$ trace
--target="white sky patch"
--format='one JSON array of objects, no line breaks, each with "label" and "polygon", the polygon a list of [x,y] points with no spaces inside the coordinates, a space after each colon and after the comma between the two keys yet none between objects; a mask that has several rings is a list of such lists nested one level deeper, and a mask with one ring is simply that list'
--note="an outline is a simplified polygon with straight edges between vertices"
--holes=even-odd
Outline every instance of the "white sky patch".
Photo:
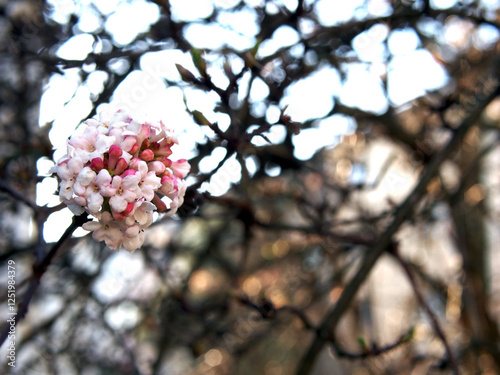
[{"label": "white sky patch", "polygon": [[67,139],[73,134],[75,129],[80,122],[87,117],[92,109],[92,104],[89,98],[90,94],[89,89],[84,86],[80,86],[76,91],[74,96],[64,107],[57,116],[52,125],[52,127],[49,133],[49,138],[56,149],[54,153],[54,160],[58,160],[65,155],[67,150],[66,145]]},{"label": "white sky patch", "polygon": [[359,108],[364,111],[372,112],[378,114],[382,114],[386,112],[388,108],[388,104],[383,87],[382,80],[377,76],[369,72],[366,64],[351,64],[347,66],[347,78],[342,88],[340,95],[341,102],[347,106]]},{"label": "white sky patch", "polygon": [[[73,215],[73,213],[67,208],[62,209],[62,210],[52,213],[45,222],[43,226],[43,235],[45,240],[49,243],[57,242],[61,237],[65,231],[67,227],[71,224]],[[87,235],[89,232],[79,227],[73,234],[74,237],[81,237]]]},{"label": "white sky patch", "polygon": [[50,17],[56,22],[63,24],[67,24],[71,15],[75,9],[75,5],[74,1],[70,0],[48,0],[49,9],[53,9],[54,10],[50,13]]},{"label": "white sky patch", "polygon": [[268,85],[260,78],[255,78],[252,83],[252,86],[250,92],[250,101],[252,102],[256,102],[261,101],[267,98],[270,92]]},{"label": "white sky patch", "polygon": [[109,325],[115,330],[126,329],[130,329],[134,327],[138,322],[141,316],[141,312],[137,305],[130,301],[126,301],[121,303],[117,306],[112,306],[107,309],[104,315],[104,317]]},{"label": "white sky patch", "polygon": [[264,5],[265,1],[266,0],[245,0],[245,3],[251,6],[256,7],[262,7]]},{"label": "white sky patch", "polygon": [[389,37],[388,42],[389,51],[394,55],[400,55],[409,53],[417,49],[420,45],[420,40],[416,32],[412,29],[406,29],[402,30],[396,30],[392,32]]},{"label": "white sky patch", "polygon": [[208,173],[212,171],[215,166],[218,165],[219,162],[223,160],[227,153],[227,150],[223,147],[216,147],[209,156],[202,159],[200,163],[199,164],[199,168],[200,172],[204,173]]},{"label": "white sky patch", "polygon": [[309,76],[290,85],[285,91],[285,95],[280,104],[282,108],[288,106],[286,113],[291,116],[294,121],[303,122],[310,119],[324,116],[330,112],[334,104],[334,95],[338,94],[340,89],[340,78],[337,71],[332,68],[326,67],[320,69]]},{"label": "white sky patch", "polygon": [[388,36],[389,30],[386,25],[376,24],[366,31],[360,34],[353,39],[352,44],[354,49],[358,54],[359,58],[364,61],[369,61],[380,60],[384,58],[386,50],[385,46],[383,43]]},{"label": "white sky patch", "polygon": [[318,122],[311,128],[302,130],[299,134],[292,137],[292,141],[294,146],[294,154],[297,159],[302,160],[308,160],[320,149],[324,147],[333,147],[339,143],[342,135],[346,135],[351,134],[355,131],[357,126],[355,121],[350,117],[336,114]]},{"label": "white sky patch", "polygon": [[92,2],[99,10],[99,11],[105,15],[108,15],[115,11],[116,9],[122,1],[123,0],[92,0]]},{"label": "white sky patch", "polygon": [[57,114],[61,111],[64,106],[73,96],[78,86],[79,80],[79,70],[75,68],[76,69],[69,69],[65,71],[64,75],[58,74],[53,74],[50,78],[41,99],[40,108],[39,123],[43,125],[54,120]]},{"label": "white sky patch", "polygon": [[247,71],[243,75],[239,80],[238,83],[238,92],[237,97],[240,102],[243,101],[247,94],[248,89],[248,85],[250,84],[251,73]]},{"label": "white sky patch", "polygon": [[282,170],[280,166],[276,164],[268,162],[265,166],[265,173],[271,177],[276,177],[280,175]]},{"label": "white sky patch", "polygon": [[153,77],[153,79],[157,79],[157,77],[162,77],[172,81],[180,81],[180,75],[175,65],[175,64],[179,64],[197,76],[197,70],[193,63],[192,59],[189,53],[185,53],[179,50],[165,50],[163,51],[146,53],[141,57],[140,64],[141,69]]},{"label": "white sky patch", "polygon": [[[137,0],[133,2],[121,4],[114,13],[110,15],[105,24],[105,29],[112,35],[114,42],[120,45],[125,45],[132,42],[137,36],[139,34],[147,31],[151,25],[155,23],[159,17],[159,11],[158,6],[150,2],[141,0]],[[140,15],[141,22],[138,22],[138,15]]]},{"label": "white sky patch", "polygon": [[430,52],[426,50],[420,49],[404,55],[398,55],[391,61],[388,67],[388,95],[390,100],[395,106],[399,106],[418,97],[423,95],[428,91],[436,90],[444,86],[448,82],[448,77],[445,69],[436,62]]},{"label": "white sky patch", "polygon": [[218,49],[222,48],[227,41],[227,32],[224,28],[219,25],[215,24],[206,24],[194,23],[190,24],[184,28],[184,37],[196,48]]},{"label": "white sky patch", "polygon": [[246,50],[252,47],[255,43],[255,38],[252,36],[248,36],[229,29],[215,23],[207,24],[194,23],[187,25],[184,29],[184,37],[196,48],[200,49],[204,48],[216,50],[228,45],[238,51]]},{"label": "white sky patch", "polygon": [[500,32],[492,25],[480,25],[475,32],[473,37],[473,41],[475,46],[480,49],[488,49],[493,47],[498,41],[500,36]]},{"label": "white sky patch", "polygon": [[317,127],[321,135],[325,136],[327,138],[331,136],[339,137],[343,135],[349,135],[354,133],[357,127],[356,121],[351,117],[339,114],[336,114],[332,116],[319,121],[319,123]]},{"label": "white sky patch", "polygon": [[281,2],[288,10],[292,12],[296,10],[298,5],[298,1],[296,0],[282,0],[277,3],[279,3]]},{"label": "white sky patch", "polygon": [[281,114],[281,110],[278,106],[274,105],[269,105],[266,111],[266,120],[269,124],[273,124],[277,122],[278,122],[279,119]]},{"label": "white sky patch", "polygon": [[218,95],[212,91],[208,92],[203,91],[199,89],[194,89],[189,87],[184,90],[188,109],[192,111],[197,110],[203,113],[204,116],[211,122],[215,122],[217,115],[214,111],[215,105],[220,99]]},{"label": "white sky patch", "polygon": [[95,10],[91,7],[86,7],[85,11],[82,12],[77,24],[78,28],[83,32],[88,33],[92,33],[99,32],[102,28],[102,22],[101,18]]},{"label": "white sky patch", "polygon": [[381,17],[390,15],[392,11],[392,7],[389,1],[385,0],[371,0],[369,1],[368,2],[367,7],[369,14],[373,17]]},{"label": "white sky patch", "polygon": [[214,9],[212,1],[208,0],[170,0],[172,16],[173,21],[194,21],[200,19],[205,18],[211,15]]},{"label": "white sky patch", "polygon": [[217,66],[210,64],[207,68],[207,72],[210,76],[213,84],[218,87],[224,90],[228,87],[230,81],[226,75],[224,73],[221,65]]},{"label": "white sky patch", "polygon": [[[58,179],[50,177],[46,177],[41,182],[37,183],[36,187],[37,191],[36,198],[36,204],[39,206],[44,206],[48,205],[50,207],[54,207],[60,203],[60,199],[55,193],[58,188]],[[52,191],[52,194],[47,193]]]},{"label": "white sky patch", "polygon": [[349,1],[339,0],[320,0],[315,3],[314,9],[320,23],[325,26],[332,26],[344,22],[351,20],[355,14],[355,10],[363,4],[365,0],[353,0]]},{"label": "white sky patch", "polygon": [[[118,86],[113,95],[112,102],[117,108],[121,108],[135,112],[139,110],[142,112],[150,112],[150,108],[163,102],[165,105],[169,105],[165,101],[165,85],[163,80],[156,75],[140,70],[135,70],[128,75]],[[153,98],[153,106],[151,101]]]},{"label": "white sky patch", "polygon": [[259,31],[257,23],[257,14],[255,10],[251,8],[244,8],[239,11],[230,12],[222,11],[218,14],[217,20],[220,25],[225,27],[239,34],[248,36],[252,37],[256,35]]},{"label": "white sky patch", "polygon": [[203,183],[200,190],[203,191],[208,191],[211,195],[215,196],[219,196],[225,194],[229,189],[232,183],[236,183],[240,180],[241,176],[241,165],[236,159],[235,155],[232,155],[223,165],[212,177],[208,183],[207,182]]},{"label": "white sky patch", "polygon": [[89,89],[92,94],[96,95],[100,93],[104,90],[104,84],[108,78],[108,74],[106,72],[102,71],[92,71],[88,76],[85,82],[85,84]]},{"label": "white sky patch", "polygon": [[93,44],[96,41],[92,35],[84,33],[73,36],[60,46],[56,53],[58,57],[68,60],[84,60],[88,54],[92,52]]},{"label": "white sky patch", "polygon": [[227,9],[234,7],[235,5],[239,3],[240,0],[212,0],[212,1],[218,8]]},{"label": "white sky patch", "polygon": [[[286,136],[286,130],[285,126],[281,125],[274,125],[268,132],[264,132],[263,135],[267,137],[272,144],[278,144],[283,142]],[[269,143],[263,137],[259,136],[253,136],[251,143],[256,146],[260,146],[269,145]],[[259,127],[256,125],[252,125],[247,129],[247,133],[250,133]]]},{"label": "white sky patch", "polygon": [[265,41],[260,45],[257,55],[257,57],[263,57],[271,55],[281,48],[294,45],[300,40],[299,36],[296,30],[289,26],[285,25],[279,27],[273,34],[271,38]]},{"label": "white sky patch", "polygon": [[431,7],[435,9],[447,9],[456,5],[457,1],[458,0],[431,0],[430,3]]},{"label": "white sky patch", "polygon": [[319,149],[325,146],[332,144],[332,140],[328,138],[321,138],[318,129],[313,128],[309,129],[303,129],[298,135],[294,135],[292,139],[294,147],[294,155],[297,159],[302,160],[307,160],[311,158]]},{"label": "white sky patch", "polygon": [[249,156],[244,158],[245,162],[245,166],[247,170],[250,177],[251,177],[255,174],[259,167],[259,163],[258,158],[252,155]]},{"label": "white sky patch", "polygon": [[37,176],[49,176],[51,175],[50,170],[55,164],[53,161],[46,157],[41,157],[43,158],[38,159],[36,163],[37,169]]}]

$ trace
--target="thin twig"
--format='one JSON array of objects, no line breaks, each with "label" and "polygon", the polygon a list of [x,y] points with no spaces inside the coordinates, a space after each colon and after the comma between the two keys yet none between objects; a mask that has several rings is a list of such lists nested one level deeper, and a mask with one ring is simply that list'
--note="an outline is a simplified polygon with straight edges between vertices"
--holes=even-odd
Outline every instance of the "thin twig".
[{"label": "thin twig", "polygon": [[459,369],[458,364],[448,341],[440,324],[436,315],[432,310],[426,301],[423,295],[418,286],[415,278],[412,271],[406,262],[396,253],[393,254],[400,264],[406,274],[414,292],[418,302],[421,307],[425,312],[429,318],[434,331],[443,343],[448,359],[448,363],[454,375],[459,375]]}]

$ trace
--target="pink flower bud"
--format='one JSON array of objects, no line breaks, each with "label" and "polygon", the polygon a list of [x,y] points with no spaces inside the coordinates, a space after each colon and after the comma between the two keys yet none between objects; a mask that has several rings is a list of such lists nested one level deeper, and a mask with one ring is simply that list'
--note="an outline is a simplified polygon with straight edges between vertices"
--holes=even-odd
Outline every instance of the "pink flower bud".
[{"label": "pink flower bud", "polygon": [[188,163],[187,159],[180,159],[177,161],[172,163],[172,164],[171,168],[176,176],[180,178],[185,178],[189,172],[191,168],[190,164]]},{"label": "pink flower bud", "polygon": [[166,168],[170,168],[172,164],[172,161],[171,160],[167,158],[163,158],[161,161],[165,166]]},{"label": "pink flower bud", "polygon": [[112,215],[114,220],[118,221],[122,221],[126,220],[127,216],[120,212],[115,212],[117,211],[112,210]]},{"label": "pink flower bud", "polygon": [[136,170],[132,169],[128,169],[119,177],[123,178],[130,175],[134,175],[136,174]]},{"label": "pink flower bud", "polygon": [[[125,151],[131,153],[135,153],[136,150],[137,152],[138,147],[136,138],[133,136],[128,136],[121,142],[120,146],[124,152]],[[136,147],[135,151],[132,151],[134,147]]]},{"label": "pink flower bud", "polygon": [[116,145],[112,145],[109,150],[109,154],[108,169],[113,170],[115,169],[116,164],[118,160],[122,155],[123,151],[120,147]]},{"label": "pink flower bud", "polygon": [[173,138],[171,137],[167,137],[160,141],[159,144],[160,148],[167,147],[169,148],[173,146],[174,144],[175,143]]},{"label": "pink flower bud", "polygon": [[90,168],[96,172],[98,172],[104,168],[104,163],[102,159],[100,158],[95,158],[91,160]]},{"label": "pink flower bud", "polygon": [[170,194],[175,191],[176,185],[176,178],[171,176],[163,176],[161,179],[161,185],[160,189],[159,189],[162,194],[166,195]]},{"label": "pink flower bud", "polygon": [[158,211],[163,212],[167,210],[167,207],[165,203],[160,199],[158,195],[155,194],[152,200],[152,202],[156,207]]},{"label": "pink flower bud", "polygon": [[109,149],[109,153],[110,157],[115,157],[117,158],[122,156],[123,152],[123,151],[119,146],[115,145],[111,145],[111,146]]},{"label": "pink flower bud", "polygon": [[159,156],[169,157],[172,153],[171,148],[172,147],[174,143],[172,139],[173,138],[168,137],[158,143],[155,143],[155,154]]},{"label": "pink flower bud", "polygon": [[140,158],[145,161],[151,161],[153,160],[155,155],[154,154],[153,150],[149,149],[145,149],[140,155]]},{"label": "pink flower bud", "polygon": [[135,154],[139,149],[139,146],[136,142],[133,147],[132,147],[130,151],[127,151],[131,154]]},{"label": "pink flower bud", "polygon": [[139,135],[145,139],[149,137],[150,136],[151,128],[149,124],[145,123],[146,124],[142,124],[141,129]]},{"label": "pink flower bud", "polygon": [[156,151],[156,155],[166,157],[170,157],[168,156],[172,155],[172,151],[171,151],[170,147],[161,147]]},{"label": "pink flower bud", "polygon": [[[138,134],[137,135],[137,141],[138,145],[143,148],[147,148],[149,146],[149,142],[147,138],[150,136],[151,129],[149,125],[150,124],[142,124]],[[146,140],[148,142],[145,144]]]},{"label": "pink flower bud", "polygon": [[166,167],[165,166],[162,162],[158,161],[153,161],[148,163],[148,170],[150,171],[154,171],[156,175],[160,175],[161,174],[165,171]]},{"label": "pink flower bud", "polygon": [[116,166],[114,170],[114,174],[117,175],[121,174],[126,169],[128,165],[125,159],[124,158],[120,158],[116,164]]},{"label": "pink flower bud", "polygon": [[144,161],[143,160],[138,158],[135,158],[131,160],[129,164],[130,168],[137,170],[139,170],[139,164]]},{"label": "pink flower bud", "polygon": [[127,205],[127,208],[122,212],[120,213],[126,216],[129,216],[131,214],[135,207],[135,204],[131,202],[130,201]]}]

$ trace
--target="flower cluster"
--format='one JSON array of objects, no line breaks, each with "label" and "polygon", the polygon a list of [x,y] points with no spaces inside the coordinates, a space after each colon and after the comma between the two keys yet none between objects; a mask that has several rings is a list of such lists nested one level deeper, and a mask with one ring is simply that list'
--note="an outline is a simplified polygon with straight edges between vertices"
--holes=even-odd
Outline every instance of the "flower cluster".
[{"label": "flower cluster", "polygon": [[179,143],[174,134],[161,122],[143,122],[121,110],[114,113],[102,113],[84,122],[85,129],[82,136],[72,136],[68,141],[67,155],[61,159],[53,169],[60,178],[60,199],[76,214],[87,212],[98,220],[84,223],[84,229],[92,231],[94,240],[105,241],[106,245],[114,250],[122,246],[129,251],[133,251],[142,246],[144,239],[144,229],[152,224],[154,210],[173,215],[182,203],[186,189],[186,184],[184,179],[190,170],[190,166],[186,159],[171,161],[172,145]]}]

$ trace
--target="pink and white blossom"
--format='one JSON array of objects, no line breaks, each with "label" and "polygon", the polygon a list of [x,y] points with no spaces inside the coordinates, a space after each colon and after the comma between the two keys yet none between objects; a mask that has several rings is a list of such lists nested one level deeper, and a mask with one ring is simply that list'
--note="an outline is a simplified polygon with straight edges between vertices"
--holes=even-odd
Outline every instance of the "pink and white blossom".
[{"label": "pink and white blossom", "polygon": [[104,112],[84,122],[85,129],[82,136],[73,136],[68,142],[68,151],[66,156],[59,161],[52,171],[56,173],[60,180],[59,194],[61,199],[76,215],[86,211],[97,220],[86,223],[83,228],[92,232],[94,240],[103,241],[112,249],[123,247],[129,251],[133,251],[143,245],[145,234],[145,229],[152,224],[154,211],[165,212],[168,217],[174,214],[183,201],[186,188],[185,178],[190,170],[189,163],[184,158],[173,162],[170,158],[172,153],[171,147],[179,142],[175,134],[160,121],[145,121],[120,110],[116,112]]},{"label": "pink and white blossom", "polygon": [[115,142],[115,137],[111,137],[100,133],[97,129],[88,127],[85,131],[83,136],[73,136],[67,143],[73,147],[74,147],[75,156],[79,157],[84,163],[98,157],[102,157],[104,153],[108,151],[110,146]]},{"label": "pink and white blossom", "polygon": [[108,247],[114,250],[121,246],[123,242],[123,230],[121,227],[120,223],[115,221],[109,212],[103,212],[100,217],[99,221],[91,221],[83,224],[83,228],[87,230],[92,231],[92,237],[99,242],[104,241]]},{"label": "pink and white blossom", "polygon": [[190,171],[191,167],[187,160],[185,159],[181,159],[172,163],[171,168],[176,176],[180,178],[185,178]]},{"label": "pink and white blossom", "polygon": [[110,198],[109,202],[111,209],[118,212],[122,212],[127,208],[127,204],[133,202],[138,198],[136,192],[138,188],[138,184],[140,181],[140,176],[136,175],[129,175],[123,178],[119,176],[115,176],[112,181],[111,185],[114,190],[114,194]]},{"label": "pink and white blossom", "polygon": [[147,201],[151,201],[153,199],[154,193],[157,190],[161,187],[161,178],[157,177],[154,171],[148,171],[148,165],[143,161],[139,161],[137,164],[138,172],[140,179],[138,186],[140,190],[142,195]]}]

